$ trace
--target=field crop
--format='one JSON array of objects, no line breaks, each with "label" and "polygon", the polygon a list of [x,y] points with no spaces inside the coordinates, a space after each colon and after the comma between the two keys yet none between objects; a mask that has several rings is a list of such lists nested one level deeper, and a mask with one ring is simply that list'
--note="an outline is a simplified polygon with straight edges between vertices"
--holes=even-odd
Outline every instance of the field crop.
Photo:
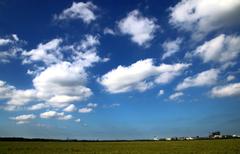
[{"label": "field crop", "polygon": [[60,154],[73,154],[77,153],[84,154],[180,154],[240,154],[240,140],[236,139],[237,140],[229,139],[227,140],[206,140],[184,141],[147,141],[125,142],[26,142],[4,141],[0,141],[0,154]]}]

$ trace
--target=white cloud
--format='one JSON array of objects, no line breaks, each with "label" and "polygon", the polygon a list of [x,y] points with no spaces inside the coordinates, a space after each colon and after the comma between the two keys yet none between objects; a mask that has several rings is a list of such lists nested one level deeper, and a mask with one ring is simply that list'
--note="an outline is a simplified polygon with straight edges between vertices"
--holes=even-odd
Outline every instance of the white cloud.
[{"label": "white cloud", "polygon": [[37,103],[39,104],[35,104],[30,107],[28,107],[28,110],[38,110],[46,108],[50,107],[49,106],[49,105],[45,103]]},{"label": "white cloud", "polygon": [[[60,107],[61,108],[66,106],[70,103],[76,101],[80,101],[90,96],[91,94],[91,92],[86,91],[86,94],[82,93],[78,93],[77,95],[81,95],[83,96],[79,96],[63,95],[59,95],[53,96],[48,100],[48,104],[49,102],[52,106],[56,107]],[[83,88],[78,90],[84,90],[84,88],[80,87],[78,88]],[[76,88],[75,86],[74,88]],[[66,93],[66,90],[65,91]]]},{"label": "white cloud", "polygon": [[55,19],[62,20],[78,19],[82,19],[84,23],[86,23],[88,24],[95,20],[96,20],[96,16],[94,12],[96,9],[97,11],[97,6],[95,5],[91,2],[85,2],[87,3],[81,2],[77,2],[79,3],[73,2],[72,6],[71,7],[64,10],[63,11],[60,15],[55,15]]},{"label": "white cloud", "polygon": [[24,41],[20,40],[16,34],[12,34],[11,36],[3,37],[5,38],[0,38],[0,63],[9,63],[10,61],[10,59],[16,58],[18,57],[18,53],[22,52],[22,50],[21,45],[22,45]]},{"label": "white cloud", "polygon": [[12,36],[15,41],[19,41],[20,40],[18,36],[16,35],[18,34],[12,34]]},{"label": "white cloud", "polygon": [[99,105],[98,104],[94,103],[89,103],[88,102],[87,107],[94,108],[95,108]]},{"label": "white cloud", "polygon": [[142,16],[142,14],[137,10],[133,10],[132,12],[128,13],[127,17],[124,18],[119,21],[118,26],[121,32],[121,33],[130,35],[131,36],[131,40],[139,45],[145,45],[151,41],[154,37],[155,33],[159,26],[156,23],[154,18],[149,18]]},{"label": "white cloud", "polygon": [[40,117],[44,119],[55,118],[59,120],[68,120],[72,119],[72,115],[65,115],[64,112],[49,111],[43,113],[42,114],[41,112]]},{"label": "white cloud", "polygon": [[0,38],[0,46],[3,46],[8,44],[12,42],[12,40],[3,38]]},{"label": "white cloud", "polygon": [[48,112],[41,113],[40,116],[42,118],[48,119],[49,118],[54,118],[57,114],[57,112],[55,111],[46,111]]},{"label": "white cloud", "polygon": [[129,66],[121,66],[121,65],[116,68],[105,74],[100,78],[97,80],[107,89],[105,90],[111,93],[119,93],[131,91],[133,90],[144,91],[152,87],[154,83],[159,84],[163,84],[168,83],[172,80],[177,76],[180,75],[183,70],[189,67],[189,64],[183,64],[179,63],[171,65],[166,64],[162,64],[158,66],[155,66],[152,59],[147,59],[143,60],[140,60],[133,64]]},{"label": "white cloud", "polygon": [[193,56],[197,56],[201,57],[204,62],[210,62],[210,61],[222,63],[230,62],[235,59],[237,58],[240,53],[240,37],[238,36],[230,35],[226,35],[222,34],[218,36],[209,41],[206,42],[195,49],[192,53]]},{"label": "white cloud", "polygon": [[176,90],[181,90],[186,89],[192,87],[207,86],[215,84],[218,78],[219,70],[215,69],[209,69],[211,70],[204,71],[195,75],[196,76],[190,77],[185,78],[183,82],[177,85]]},{"label": "white cloud", "polygon": [[158,94],[158,96],[160,96],[164,94],[164,90],[160,90]]},{"label": "white cloud", "polygon": [[171,64],[173,65],[167,64],[161,64],[161,65],[157,67],[157,69],[159,73],[159,74],[155,80],[155,83],[160,84],[165,84],[170,82],[176,77],[180,75],[184,70],[188,68],[191,64],[179,63],[175,63],[177,64]]},{"label": "white cloud", "polygon": [[177,92],[169,96],[169,99],[172,100],[176,100],[180,97],[184,95],[185,94],[181,92]]},{"label": "white cloud", "polygon": [[108,34],[112,35],[116,35],[116,33],[111,29],[107,27],[105,28],[104,28],[103,32],[105,35]]},{"label": "white cloud", "polygon": [[63,111],[68,112],[73,112],[77,110],[77,109],[74,104],[71,104],[65,108],[64,109]]},{"label": "white cloud", "polygon": [[235,80],[236,77],[232,75],[228,75],[230,76],[227,76],[227,80],[228,82],[231,81]]},{"label": "white cloud", "polygon": [[10,59],[14,58],[16,56],[15,53],[10,52],[6,51],[1,51],[0,54],[0,63],[9,63],[10,61]]},{"label": "white cloud", "polygon": [[69,120],[73,118],[73,116],[71,115],[65,115],[61,116],[57,119],[62,120]]},{"label": "white cloud", "polygon": [[180,45],[182,42],[183,41],[182,38],[178,38],[175,40],[169,41],[165,41],[162,46],[165,52],[162,57],[162,60],[166,59],[166,58],[171,56],[177,52],[179,51],[180,47]]},{"label": "white cloud", "polygon": [[153,82],[149,82],[141,81],[143,82],[139,82],[139,83],[135,85],[136,90],[140,91],[138,92],[143,92],[153,87],[154,85],[154,83]]},{"label": "white cloud", "polygon": [[92,93],[90,89],[84,86],[86,81],[87,75],[85,71],[80,64],[74,64],[67,62],[63,62],[55,65],[53,65],[49,67],[34,78],[33,83],[38,93],[38,96],[47,100],[49,100],[48,102],[52,105],[57,107],[64,107],[68,105],[74,101],[80,101],[85,99],[92,95]]},{"label": "white cloud", "polygon": [[75,122],[80,123],[82,121],[80,119],[76,119]]},{"label": "white cloud", "polygon": [[5,81],[0,80],[0,99],[6,99],[11,98],[12,95],[14,90],[15,90],[15,87],[7,84]]},{"label": "white cloud", "polygon": [[37,117],[33,114],[30,114],[26,115],[20,115],[15,117],[11,117],[10,119],[14,120],[18,123],[16,124],[23,124],[27,123],[32,120],[36,118]]},{"label": "white cloud", "polygon": [[35,76],[41,72],[46,69],[45,66],[43,66],[33,65],[33,68],[32,69],[28,69],[26,73],[29,74],[27,75]]},{"label": "white cloud", "polygon": [[193,32],[193,37],[197,39],[201,38],[209,32],[214,31],[218,29],[223,28],[239,25],[240,23],[239,17],[240,11],[239,6],[240,8],[240,1],[238,0],[182,0],[182,1],[178,3],[174,7],[170,8],[171,12],[170,17],[170,23],[175,26],[183,30],[189,31]]},{"label": "white cloud", "polygon": [[211,92],[212,96],[215,97],[225,97],[236,96],[240,96],[240,83],[233,83],[231,84],[226,84],[228,85],[214,87]]},{"label": "white cloud", "polygon": [[7,110],[11,111],[16,109],[17,107],[25,105],[31,101],[36,98],[36,91],[33,89],[21,90],[17,90],[14,86],[8,85],[5,81],[1,81],[0,79],[0,100],[3,99],[7,101],[5,108]]},{"label": "white cloud", "polygon": [[105,62],[107,62],[111,59],[107,57],[104,58],[100,61]]},{"label": "white cloud", "polygon": [[88,107],[85,107],[78,110],[80,111],[78,112],[83,113],[88,113],[92,112],[93,109]]},{"label": "white cloud", "polygon": [[36,98],[36,91],[33,89],[29,89],[25,90],[14,90],[10,100],[7,103],[7,105],[20,106],[21,106],[25,105],[31,101]]},{"label": "white cloud", "polygon": [[[29,51],[25,51],[22,53],[23,59],[24,57],[23,63],[25,64],[37,62],[42,62],[48,66],[53,64],[57,64],[63,62],[67,60],[69,62],[75,62],[84,63],[83,67],[89,67],[92,63],[97,62],[101,60],[99,56],[96,55],[97,46],[100,45],[99,38],[96,36],[86,34],[83,39],[79,42],[68,45],[63,44],[63,39],[59,38],[53,39],[46,43],[40,43],[37,47],[36,49],[33,49]],[[37,70],[38,72],[42,70],[43,66],[39,66],[35,68],[40,69],[41,70]],[[29,73],[36,72],[31,70]],[[64,56],[64,53],[68,53],[66,54]]]},{"label": "white cloud", "polygon": [[59,108],[65,107],[75,102],[83,101],[92,95],[92,91],[86,86],[88,75],[86,69],[93,66],[94,63],[102,61],[102,59],[97,55],[96,50],[96,46],[100,44],[100,43],[97,37],[90,35],[85,35],[84,39],[78,44],[74,44],[73,46],[67,46],[61,47],[61,50],[66,50],[72,54],[68,57],[69,61],[65,61],[61,60],[61,61],[55,64],[50,65],[45,69],[36,74],[35,78],[33,80],[33,84],[37,92],[38,97],[48,102],[51,106],[56,107],[61,107]]},{"label": "white cloud", "polygon": [[85,35],[85,39],[83,39],[80,43],[80,48],[81,50],[85,50],[93,48],[95,49],[96,46],[100,44],[99,39],[97,36],[89,35]]},{"label": "white cloud", "polygon": [[4,46],[15,43],[19,41],[20,41],[20,40],[16,34],[13,34],[9,36],[2,38],[4,37],[0,38],[0,47],[3,46]]},{"label": "white cloud", "polygon": [[21,54],[24,56],[24,60],[23,63],[31,63],[35,61],[42,61],[47,65],[59,62],[62,58],[62,55],[59,50],[60,48],[60,44],[62,43],[62,39],[54,39],[44,44],[40,43],[37,47],[36,49],[33,49],[29,51],[25,51]]},{"label": "white cloud", "polygon": [[232,61],[234,62],[230,61],[228,62],[223,63],[225,64],[221,64],[220,69],[222,70],[226,70],[227,68],[235,66],[237,63],[236,61]]},{"label": "white cloud", "polygon": [[[46,44],[40,43],[37,48],[24,53],[25,57],[24,58],[28,60],[32,63],[37,63],[33,66],[36,70],[32,69],[33,81],[33,89],[29,89],[23,90],[17,89],[13,86],[7,85],[4,81],[0,81],[0,99],[5,99],[7,103],[4,109],[9,110],[15,110],[21,106],[27,105],[30,102],[39,103],[27,108],[30,110],[35,110],[52,107],[57,108],[63,108],[75,103],[85,100],[90,97],[92,93],[91,89],[86,86],[89,77],[87,69],[91,67],[96,63],[106,61],[100,58],[97,54],[97,47],[100,43],[98,37],[90,35],[85,35],[83,40],[77,43],[70,45],[66,45],[62,43],[62,39],[54,39]],[[43,56],[41,59],[38,52],[42,52],[46,55],[52,54],[53,55],[59,55],[56,61],[51,59],[43,59],[49,56]],[[46,64],[43,68],[41,64],[39,67],[39,61],[42,61]],[[68,52],[64,57],[64,59],[58,58],[63,56],[63,52]],[[38,55],[36,59],[31,57],[36,55],[34,54]]]},{"label": "white cloud", "polygon": [[[82,97],[89,96],[88,91],[86,91],[86,95],[84,91],[80,91],[85,89],[78,89],[83,87],[79,86],[73,87],[59,87],[55,86],[50,89],[51,93],[47,94],[43,92],[50,92],[46,90],[42,92],[41,90],[37,89],[18,90],[13,86],[7,85],[6,82],[0,80],[0,99],[2,99],[6,100],[6,104],[4,108],[4,109],[9,111],[13,111],[20,107],[28,104],[29,102],[34,101],[41,101],[45,100],[47,102],[45,103],[40,103],[33,105],[30,107],[28,107],[28,110],[37,110],[45,108],[50,107],[50,105],[54,107],[63,107],[67,106],[70,102],[79,100],[77,101],[84,99],[80,97]],[[77,90],[85,94],[84,96],[73,96],[75,90],[75,95],[80,95],[80,93],[77,93]],[[56,95],[55,96],[57,89],[53,89],[55,88],[59,88],[58,90],[62,90],[63,91],[58,91],[59,95]],[[64,93],[65,93],[70,95],[71,96],[66,95],[61,95],[59,94]],[[71,95],[69,91],[72,91]],[[56,91],[51,91],[54,90]]]}]

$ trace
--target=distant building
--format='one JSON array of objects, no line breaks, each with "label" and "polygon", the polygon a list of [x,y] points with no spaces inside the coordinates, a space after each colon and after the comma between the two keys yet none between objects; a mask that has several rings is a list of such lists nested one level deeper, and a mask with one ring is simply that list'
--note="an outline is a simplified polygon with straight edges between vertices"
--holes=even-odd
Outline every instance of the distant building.
[{"label": "distant building", "polygon": [[222,138],[222,136],[220,132],[221,131],[214,131],[216,132],[211,132],[209,135],[210,140],[211,139],[215,139]]},{"label": "distant building", "polygon": [[195,138],[189,137],[184,138],[187,140],[193,140]]},{"label": "distant building", "polygon": [[171,141],[171,138],[165,138],[166,141]]},{"label": "distant building", "polygon": [[177,140],[181,140],[181,141],[185,140],[185,137],[178,137]]},{"label": "distant building", "polygon": [[159,140],[157,136],[156,135],[153,139],[154,141],[158,141]]},{"label": "distant building", "polygon": [[237,135],[233,134],[232,137],[235,138],[240,138],[240,135]]}]

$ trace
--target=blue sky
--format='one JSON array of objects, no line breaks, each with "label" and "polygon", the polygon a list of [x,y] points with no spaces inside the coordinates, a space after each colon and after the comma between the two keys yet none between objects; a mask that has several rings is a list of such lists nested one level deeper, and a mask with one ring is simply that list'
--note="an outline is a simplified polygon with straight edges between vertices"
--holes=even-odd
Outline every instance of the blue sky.
[{"label": "blue sky", "polygon": [[239,115],[240,103],[240,65],[239,61],[240,49],[240,13],[239,9],[240,4],[239,0],[203,0],[157,1],[153,0],[137,1],[60,1],[11,1],[0,1],[0,120],[0,136],[12,136],[54,138],[100,139],[134,139],[160,137],[185,136],[207,136],[210,131],[218,130],[225,134],[240,134]]}]

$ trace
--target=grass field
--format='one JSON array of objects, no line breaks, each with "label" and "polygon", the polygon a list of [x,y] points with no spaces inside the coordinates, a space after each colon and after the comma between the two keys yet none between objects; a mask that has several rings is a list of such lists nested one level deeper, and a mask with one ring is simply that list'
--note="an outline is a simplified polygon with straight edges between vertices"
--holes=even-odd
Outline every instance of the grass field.
[{"label": "grass field", "polygon": [[233,140],[229,139],[227,140],[208,140],[186,141],[173,141],[139,142],[79,142],[12,142],[14,141],[8,142],[4,141],[0,142],[0,154],[10,154],[14,153],[19,154],[59,154],[57,153],[65,154],[69,153],[96,154],[175,154],[179,153],[186,154],[209,154],[207,153],[214,154],[240,154],[240,140]]}]

